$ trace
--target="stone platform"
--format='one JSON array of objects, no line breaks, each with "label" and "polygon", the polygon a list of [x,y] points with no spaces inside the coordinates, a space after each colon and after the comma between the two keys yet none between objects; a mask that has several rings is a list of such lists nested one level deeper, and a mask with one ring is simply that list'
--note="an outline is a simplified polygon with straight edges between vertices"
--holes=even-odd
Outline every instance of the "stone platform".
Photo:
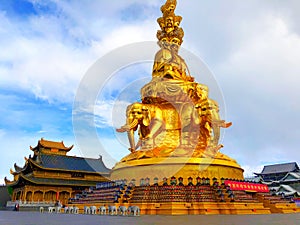
[{"label": "stone platform", "polygon": [[183,177],[183,184],[188,185],[188,178],[192,177],[195,181],[197,177],[206,177],[210,178],[212,184],[213,177],[219,180],[230,177],[231,179],[243,180],[243,170],[237,162],[229,157],[219,152],[214,158],[204,157],[161,157],[140,159],[117,163],[112,170],[110,178],[112,180],[121,180],[126,179],[129,181],[133,179],[138,180],[148,177],[151,185],[155,177],[156,178],[161,181],[165,178],[170,178],[174,176],[178,178]]},{"label": "stone platform", "polygon": [[86,204],[71,204],[79,208],[79,214],[84,214],[84,209],[83,211],[84,206],[95,206],[98,208],[104,205],[114,205],[118,208],[120,205],[128,207],[128,206],[133,205],[139,206],[141,210],[141,215],[232,215],[230,214],[239,215],[253,215],[264,214],[279,213],[283,214],[300,213],[300,209],[294,203],[284,204],[279,204],[269,207],[271,208],[265,207],[263,203],[249,203],[233,202],[235,203],[221,202],[215,203],[211,202],[191,203],[186,203],[171,202],[167,203],[149,203],[129,204],[131,203],[103,204],[92,203]]},{"label": "stone platform", "polygon": [[0,225],[8,225],[12,224],[25,225],[31,224],[40,225],[69,225],[73,224],[80,225],[87,225],[85,224],[94,225],[104,224],[115,225],[133,225],[131,224],[140,225],[167,225],[165,224],[180,225],[184,224],[195,225],[203,224],[208,225],[249,225],[257,224],[262,225],[297,225],[300,219],[300,214],[277,214],[255,215],[256,214],[248,215],[186,215],[182,216],[146,215],[138,217],[118,216],[81,215],[61,214],[54,214],[34,212],[22,212],[0,211]]}]

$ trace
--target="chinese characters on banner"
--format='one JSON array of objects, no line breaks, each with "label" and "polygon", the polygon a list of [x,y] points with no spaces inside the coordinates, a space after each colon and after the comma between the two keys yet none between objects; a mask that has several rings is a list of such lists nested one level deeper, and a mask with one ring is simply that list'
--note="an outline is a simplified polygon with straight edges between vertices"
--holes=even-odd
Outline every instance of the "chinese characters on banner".
[{"label": "chinese characters on banner", "polygon": [[239,182],[226,180],[225,183],[226,187],[227,185],[229,186],[231,190],[241,190],[246,191],[261,192],[265,192],[263,193],[269,192],[268,186],[264,184],[260,184],[244,182]]}]

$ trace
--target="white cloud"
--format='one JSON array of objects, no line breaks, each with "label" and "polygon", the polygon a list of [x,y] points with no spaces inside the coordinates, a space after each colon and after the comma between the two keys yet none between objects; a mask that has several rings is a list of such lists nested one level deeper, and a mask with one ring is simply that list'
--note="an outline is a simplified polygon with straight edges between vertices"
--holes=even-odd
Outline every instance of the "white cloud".
[{"label": "white cloud", "polygon": [[126,107],[132,103],[120,101],[107,101],[109,102],[98,101],[94,107],[94,111],[96,126],[101,128],[110,127],[116,128],[120,127],[125,124],[126,120]]},{"label": "white cloud", "polygon": [[85,124],[90,127],[103,128],[118,128],[125,124],[126,122],[126,107],[133,103],[122,101],[97,101],[95,105],[91,105],[88,107],[79,107],[77,110],[76,114],[74,114],[75,119],[85,119],[80,115],[84,115],[87,117],[93,117],[94,119],[94,124]]},{"label": "white cloud", "polygon": [[[300,121],[293,118],[300,113],[300,107],[297,103],[300,98],[300,92],[298,91],[300,68],[298,61],[300,57],[300,38],[297,34],[290,30],[287,23],[282,18],[268,14],[253,21],[241,33],[246,33],[250,30],[257,35],[244,36],[244,40],[239,42],[236,46],[236,50],[230,54],[228,58],[217,67],[217,73],[221,81],[227,103],[228,115],[234,121],[234,126],[227,131],[224,141],[225,145],[224,149],[230,155],[234,155],[238,161],[245,165],[247,170],[266,163],[271,164],[299,160],[300,156],[298,149],[297,136],[299,137],[299,129],[291,127],[300,127]],[[240,149],[237,151],[232,149]]]},{"label": "white cloud", "polygon": [[106,34],[102,41],[100,42],[93,42],[94,51],[96,52],[105,53],[119,47],[123,46],[127,44],[138,42],[150,40],[155,40],[155,33],[157,29],[156,28],[155,24],[153,24],[153,21],[146,21],[136,25],[126,25],[116,28],[113,29],[110,33]]},{"label": "white cloud", "polygon": [[[73,113],[73,119],[78,121],[82,121],[83,120],[91,124],[87,124],[84,126],[89,127],[105,128],[112,127],[116,127],[118,123],[116,123],[115,119],[123,122],[124,123],[126,117],[125,116],[126,108],[130,103],[126,102],[104,101],[97,101],[96,105],[91,105],[82,107],[78,107]],[[115,118],[114,117],[117,113],[117,117]],[[123,116],[121,112],[125,112],[123,114]]]},{"label": "white cloud", "polygon": [[255,176],[254,173],[254,172],[256,173],[260,173],[262,171],[263,167],[263,165],[254,166],[246,165],[242,165],[242,167],[244,170],[244,177],[246,178],[250,178]]},{"label": "white cloud", "polygon": [[[83,50],[75,49],[71,46],[67,46],[57,40],[52,40],[48,36],[37,37],[33,36],[27,37],[17,31],[10,31],[13,38],[7,36],[5,40],[2,40],[2,50],[0,54],[0,61],[8,62],[12,65],[10,67],[2,68],[2,73],[1,78],[4,82],[6,86],[10,86],[15,88],[19,88],[34,93],[37,97],[51,101],[53,100],[65,102],[69,102],[72,101],[75,89],[78,81],[84,73],[87,67],[90,65],[92,57]],[[13,25],[12,30],[17,29],[19,25]],[[48,24],[44,24],[45,28]]]},{"label": "white cloud", "polygon": [[[177,12],[184,17],[182,25],[186,32],[184,45],[203,56],[213,70],[223,89],[227,103],[228,117],[234,124],[226,133],[224,141],[225,147],[222,151],[234,158],[245,167],[245,173],[258,172],[259,164],[266,163],[265,157],[274,162],[281,160],[292,161],[299,161],[298,145],[300,121],[296,117],[300,112],[299,105],[300,93],[298,89],[300,68],[299,63],[300,45],[298,24],[299,4],[292,1],[282,3],[278,1],[249,1],[245,2],[225,1],[208,2],[187,0],[178,2]],[[138,41],[155,40],[155,34],[158,26],[155,20],[161,14],[159,7],[165,2],[160,0],[150,1],[131,0],[125,1],[114,0],[108,1],[43,1],[31,0],[37,4],[46,4],[50,2],[56,5],[54,12],[31,17],[23,22],[9,17],[5,12],[0,12],[0,87],[20,88],[50,102],[55,101],[72,103],[78,83],[91,64],[104,54],[122,45]],[[100,99],[95,107],[91,106],[81,110],[95,116],[97,127],[111,126],[118,127],[125,123],[125,108],[129,103],[120,98],[121,106],[115,108],[111,99]],[[7,155],[9,163],[2,166],[7,169],[13,165],[16,155],[28,155],[22,153],[25,146],[36,144],[37,138],[31,138],[29,142],[22,139],[15,143],[14,135],[0,130],[0,136],[4,148],[17,149],[14,156]],[[129,6],[135,4],[147,5],[139,18],[123,21]],[[121,80],[114,88],[121,88],[126,85],[125,80]],[[123,111],[116,117],[114,112]],[[114,147],[114,151],[118,151],[118,147]],[[42,127],[41,131],[48,129]],[[104,141],[110,143],[111,139]],[[15,117],[18,113],[12,113]]]},{"label": "white cloud", "polygon": [[[1,80],[7,85],[24,89],[33,93],[39,98],[52,101],[72,102],[75,92],[76,86],[89,67],[97,58],[114,49],[129,43],[147,40],[155,40],[156,24],[145,19],[136,25],[132,24],[121,23],[111,24],[107,30],[100,30],[104,27],[114,21],[99,15],[99,7],[93,6],[95,4],[94,3],[86,4],[73,3],[75,8],[68,3],[57,3],[64,13],[66,17],[57,17],[53,15],[48,15],[32,17],[26,22],[11,22],[4,13],[0,14],[2,19],[0,23],[2,38],[0,38],[1,43],[0,62]],[[74,11],[79,6],[86,10],[93,7],[93,11],[88,16],[92,24],[96,20],[92,30],[98,34],[93,36],[88,29],[92,29],[85,24],[81,24],[82,17],[80,15],[83,10]],[[79,26],[82,30],[78,33],[87,33],[87,37],[80,37],[76,30]],[[97,23],[99,17],[103,24]]]},{"label": "white cloud", "polygon": [[[289,31],[287,26],[281,18],[268,17],[258,22],[265,25],[263,30],[258,30],[256,36],[250,38],[233,53],[230,56],[218,69],[218,73],[221,75],[221,79],[229,79],[232,81],[224,83],[228,89],[231,86],[232,92],[238,93],[251,100],[256,100],[257,106],[250,109],[252,113],[258,113],[266,118],[270,119],[273,115],[282,113],[275,109],[279,106],[281,110],[300,111],[300,107],[296,103],[300,96],[298,89],[300,69],[300,64],[297,62],[300,57],[300,37]],[[230,96],[234,101],[246,101]],[[252,103],[247,101],[243,103],[247,105]],[[273,107],[270,106],[273,104],[278,104]],[[244,96],[245,92],[248,96]],[[235,84],[233,89],[232,84]]]},{"label": "white cloud", "polygon": [[[300,37],[294,33],[290,33],[287,26],[283,20],[279,18],[270,17],[259,23],[265,23],[265,31],[258,31],[256,37],[251,38],[233,54],[231,56],[228,61],[224,61],[224,71],[227,72],[229,70],[233,75],[240,76],[247,84],[260,89],[260,91],[266,91],[270,94],[279,94],[280,92],[284,95],[288,92],[295,91],[300,80],[298,75],[300,72],[300,67],[298,60],[300,57]],[[299,97],[298,90],[296,94],[294,97]],[[281,92],[285,90],[284,93]]]}]

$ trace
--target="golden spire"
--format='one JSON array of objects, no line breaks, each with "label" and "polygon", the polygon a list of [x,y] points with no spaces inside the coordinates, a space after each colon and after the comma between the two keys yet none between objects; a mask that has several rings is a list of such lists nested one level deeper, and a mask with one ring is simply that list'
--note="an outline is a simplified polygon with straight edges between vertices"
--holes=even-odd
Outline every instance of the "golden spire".
[{"label": "golden spire", "polygon": [[159,17],[157,21],[160,26],[161,30],[160,29],[157,33],[157,37],[159,41],[164,40],[169,41],[167,42],[172,42],[172,40],[177,39],[179,43],[179,45],[181,45],[183,41],[184,32],[180,25],[182,18],[181,16],[176,16],[174,12],[176,8],[177,2],[176,0],[167,0],[165,4],[161,7],[161,10],[163,14],[163,17]]}]

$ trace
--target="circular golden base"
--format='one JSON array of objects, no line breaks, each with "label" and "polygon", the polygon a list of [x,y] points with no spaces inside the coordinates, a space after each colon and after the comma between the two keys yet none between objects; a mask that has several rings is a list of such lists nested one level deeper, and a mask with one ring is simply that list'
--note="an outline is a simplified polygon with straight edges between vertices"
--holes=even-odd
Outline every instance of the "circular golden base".
[{"label": "circular golden base", "polygon": [[139,185],[140,179],[150,178],[150,184],[153,184],[154,178],[158,178],[160,184],[165,177],[169,179],[173,176],[177,178],[182,177],[185,185],[188,183],[188,178],[193,177],[193,182],[195,185],[197,177],[207,177],[211,179],[216,178],[219,180],[223,178],[243,180],[243,169],[238,165],[236,161],[221,153],[217,153],[214,158],[202,157],[171,157],[145,158],[122,162],[117,163],[113,169],[110,176],[111,180],[121,180],[126,179],[127,181],[136,180],[136,185]]}]

